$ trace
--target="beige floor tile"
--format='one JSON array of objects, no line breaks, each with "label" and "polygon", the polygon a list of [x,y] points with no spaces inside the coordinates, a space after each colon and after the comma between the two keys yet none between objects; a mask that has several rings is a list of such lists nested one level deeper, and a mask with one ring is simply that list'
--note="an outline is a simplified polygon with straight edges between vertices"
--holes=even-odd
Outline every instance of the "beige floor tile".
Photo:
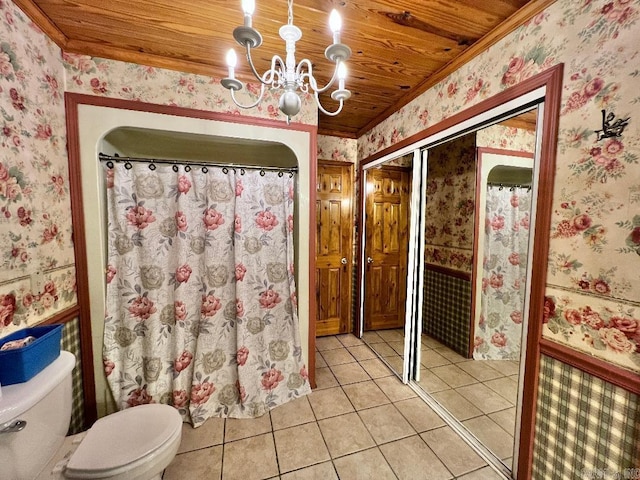
[{"label": "beige floor tile", "polygon": [[389,369],[382,361],[377,358],[372,359],[360,361],[360,365],[363,367],[370,377],[375,379],[389,376],[394,375]]},{"label": "beige floor tile", "polygon": [[482,415],[484,413],[478,408],[477,408],[470,402],[454,390],[444,390],[444,391],[433,393],[432,397],[445,408],[455,417],[459,420],[466,420],[466,419]]},{"label": "beige floor tile", "polygon": [[464,397],[476,407],[486,414],[505,409],[514,405],[483,384],[475,384],[462,387],[456,389],[457,392]]},{"label": "beige floor tile", "polygon": [[276,460],[276,453],[272,433],[256,436],[233,442],[224,444],[223,479],[259,480],[272,477],[279,475],[278,466]]},{"label": "beige floor tile", "polygon": [[356,412],[348,414],[321,420],[318,423],[331,457],[335,458],[352,453],[375,446],[375,443],[369,432]]},{"label": "beige floor tile", "polygon": [[435,351],[448,360],[453,363],[457,363],[462,362],[469,360],[469,359],[461,355],[448,347],[443,347],[435,348]]},{"label": "beige floor tile", "polygon": [[371,349],[375,351],[379,355],[383,357],[392,356],[396,356],[397,352],[387,343],[385,342],[383,343],[377,343],[370,345]]},{"label": "beige floor tile", "polygon": [[515,430],[516,414],[516,407],[512,407],[507,409],[489,414],[488,416],[509,434],[514,435]]},{"label": "beige floor tile", "polygon": [[285,473],[329,460],[331,460],[323,438],[320,432],[318,425],[314,422],[285,429],[274,432],[275,441],[280,473]]},{"label": "beige floor tile", "polygon": [[422,350],[421,355],[420,362],[423,367],[430,368],[450,364],[451,362],[434,350]]},{"label": "beige floor tile", "polygon": [[517,382],[511,379],[511,377],[504,377],[500,378],[483,382],[485,385],[500,395],[507,400],[514,406],[517,402],[518,386]]},{"label": "beige floor tile", "polygon": [[349,352],[353,355],[356,360],[359,361],[375,358],[377,358],[376,354],[366,345],[356,345],[348,347]]},{"label": "beige floor tile", "polygon": [[376,407],[364,410],[358,412],[362,421],[365,425],[378,445],[416,434],[416,432],[394,405],[390,404]]},{"label": "beige floor tile", "polygon": [[273,429],[278,430],[310,422],[315,422],[315,417],[308,400],[307,396],[303,396],[273,409],[270,412]]},{"label": "beige floor tile", "polygon": [[316,368],[316,389],[318,390],[338,386],[338,383],[329,367],[322,367],[320,368]]},{"label": "beige floor tile", "polygon": [[360,345],[364,345],[364,341],[360,339],[352,334],[348,333],[350,334],[337,335],[336,338],[341,342],[343,346],[348,347]]},{"label": "beige floor tile", "polygon": [[309,401],[315,415],[318,420],[355,411],[353,407],[341,387],[334,387],[313,392],[308,397]]},{"label": "beige floor tile", "polygon": [[405,400],[399,401],[394,404],[399,411],[407,420],[417,432],[421,433],[425,431],[444,426],[445,424],[444,420],[439,416],[419,397],[415,397]]},{"label": "beige floor tile", "polygon": [[434,374],[431,369],[421,369],[420,375],[420,379],[418,383],[422,388],[425,391],[429,393],[434,393],[439,391],[451,389],[451,387],[447,384],[439,377]]},{"label": "beige floor tile", "polygon": [[339,480],[333,463],[329,461],[316,465],[288,473],[281,476],[281,480]]},{"label": "beige floor tile", "polygon": [[391,329],[389,330],[378,330],[377,332],[380,337],[388,343],[396,341],[397,342],[404,342],[404,329]]},{"label": "beige floor tile", "polygon": [[378,448],[371,449],[334,460],[334,461],[340,480],[395,480],[396,477],[382,454]]},{"label": "beige floor tile", "polygon": [[344,385],[369,380],[370,378],[366,372],[358,363],[354,362],[354,363],[341,364],[332,366],[330,367],[335,377],[341,385]]},{"label": "beige floor tile", "polygon": [[378,386],[371,380],[369,381],[361,382],[343,386],[343,389],[349,399],[356,410],[360,410],[377,406],[390,403],[390,401]]},{"label": "beige floor tile", "polygon": [[327,350],[342,348],[343,344],[334,336],[327,336],[323,337],[316,337],[316,349],[321,352]]},{"label": "beige floor tile", "polygon": [[457,477],[457,480],[502,480],[503,477],[501,476],[494,470],[489,466],[483,468],[469,473],[462,476]]},{"label": "beige floor tile", "polygon": [[316,364],[316,368],[326,367],[327,366],[326,362],[322,356],[322,355],[320,352],[316,351],[315,354]]},{"label": "beige floor tile", "polygon": [[430,348],[439,348],[445,346],[437,340],[427,335],[422,335],[421,343],[426,346]]},{"label": "beige floor tile", "polygon": [[430,371],[436,375],[451,387],[455,388],[476,383],[479,381],[453,364],[430,368]]},{"label": "beige floor tile", "polygon": [[394,341],[388,342],[388,344],[396,353],[400,355],[404,355],[404,350],[405,346],[404,341]]},{"label": "beige floor tile", "polygon": [[421,479],[430,480],[442,480],[451,479],[452,475],[443,464],[426,444],[420,436],[416,435],[382,445],[379,447],[388,462],[399,480],[417,480]]},{"label": "beige floor tile", "polygon": [[486,446],[497,456],[502,459],[508,458],[512,457],[513,453],[514,440],[512,435],[510,435],[494,422],[487,416],[481,416],[462,422],[465,427],[470,431]]},{"label": "beige floor tile", "polygon": [[519,373],[519,361],[503,360],[486,360],[485,362],[491,367],[500,372],[505,376],[515,375]]},{"label": "beige floor tile", "polygon": [[483,459],[476,454],[471,447],[466,444],[449,426],[432,430],[420,434],[430,448],[445,465],[454,476],[458,476],[470,472],[486,465]]},{"label": "beige floor tile", "polygon": [[380,337],[377,332],[371,331],[367,331],[369,332],[364,332],[363,337],[363,339],[365,343],[370,344],[384,342],[385,340]]},{"label": "beige floor tile", "polygon": [[494,379],[504,376],[499,372],[488,365],[485,361],[479,360],[469,360],[469,361],[458,363],[457,366],[475,378],[480,381],[485,381]]},{"label": "beige floor tile", "polygon": [[397,355],[393,355],[395,356],[390,356],[384,357],[384,361],[386,361],[389,365],[391,369],[399,374],[403,371],[404,366],[403,362],[403,358]]},{"label": "beige floor tile", "polygon": [[177,455],[171,463],[165,470],[162,480],[182,480],[186,478],[196,478],[218,480],[221,478],[222,468],[222,460],[223,446],[215,446],[209,448]]},{"label": "beige floor tile", "polygon": [[182,431],[182,438],[178,453],[182,453],[222,444],[224,438],[225,418],[209,418],[204,424],[197,428],[194,428],[187,423],[183,424]]},{"label": "beige floor tile", "polygon": [[411,388],[404,384],[395,376],[390,376],[381,378],[375,379],[376,383],[392,402],[394,402],[405,399],[415,397],[416,393]]},{"label": "beige floor tile", "polygon": [[226,420],[225,435],[225,442],[230,442],[266,433],[271,432],[272,428],[269,412],[260,417],[251,419],[241,419],[229,418]]},{"label": "beige floor tile", "polygon": [[328,366],[332,366],[340,364],[355,362],[355,359],[349,352],[346,348],[343,347],[338,349],[323,351],[322,355],[325,361]]}]

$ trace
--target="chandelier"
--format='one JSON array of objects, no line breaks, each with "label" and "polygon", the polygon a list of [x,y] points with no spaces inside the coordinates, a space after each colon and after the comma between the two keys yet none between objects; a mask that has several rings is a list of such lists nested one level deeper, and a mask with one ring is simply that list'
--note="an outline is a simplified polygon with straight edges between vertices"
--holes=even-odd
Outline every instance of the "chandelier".
[{"label": "chandelier", "polygon": [[[236,27],[233,32],[234,39],[246,50],[246,56],[252,72],[261,85],[260,94],[254,103],[247,105],[239,103],[234,93],[243,88],[243,83],[235,78],[235,69],[238,57],[232,48],[227,54],[228,77],[221,80],[221,84],[230,91],[232,99],[238,107],[246,109],[255,107],[262,101],[266,88],[283,90],[279,102],[279,109],[287,116],[287,123],[300,111],[301,101],[298,90],[306,94],[312,93],[320,110],[327,115],[334,116],[341,112],[344,101],[351,97],[351,92],[345,88],[346,68],[345,61],[351,56],[351,49],[340,42],[341,17],[335,9],[330,14],[329,22],[334,42],[325,49],[325,57],[336,65],[331,79],[325,86],[319,88],[313,73],[312,62],[306,58],[297,63],[295,59],[295,44],[302,36],[301,30],[293,24],[293,0],[288,0],[288,23],[280,28],[279,34],[286,44],[286,61],[276,54],[272,57],[271,68],[260,75],[255,68],[251,55],[251,49],[259,47],[262,43],[262,36],[252,25],[252,17],[255,7],[255,0],[242,0],[242,7],[244,11],[244,25]],[[331,93],[331,98],[339,103],[337,110],[330,112],[322,106],[319,95],[332,87],[337,78],[339,87]]]}]

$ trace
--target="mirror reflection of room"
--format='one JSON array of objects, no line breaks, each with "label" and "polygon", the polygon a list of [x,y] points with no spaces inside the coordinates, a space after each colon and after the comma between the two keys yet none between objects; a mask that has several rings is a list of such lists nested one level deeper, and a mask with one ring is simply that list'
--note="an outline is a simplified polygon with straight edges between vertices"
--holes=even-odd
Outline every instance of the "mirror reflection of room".
[{"label": "mirror reflection of room", "polygon": [[366,171],[365,214],[364,219],[365,239],[364,294],[363,338],[376,353],[396,372],[401,374],[403,366],[404,348],[405,305],[407,285],[407,262],[409,239],[409,223],[413,153],[387,161]]},{"label": "mirror reflection of room", "polygon": [[[517,116],[443,142],[426,150],[426,184],[423,190],[425,198],[422,214],[424,225],[423,280],[419,366],[415,366],[413,374],[418,386],[450,414],[508,468],[512,467],[518,410],[519,374],[524,342],[525,304],[531,208],[537,108]],[[400,321],[395,328],[373,329],[367,319],[373,304],[380,299],[364,297],[364,341],[402,378],[405,340],[405,323]],[[388,273],[380,278],[388,282],[386,293],[377,293],[385,306],[404,303],[406,292],[402,299],[391,302],[388,296],[395,285]],[[365,243],[376,243],[375,235],[366,230],[378,225],[368,220],[365,225]],[[367,179],[378,178],[385,170],[379,166],[366,171]],[[413,155],[406,155],[389,162],[409,161]],[[366,216],[373,214],[368,198]],[[364,270],[366,279],[372,268],[367,264]],[[417,315],[408,315],[409,321],[416,321]]]}]

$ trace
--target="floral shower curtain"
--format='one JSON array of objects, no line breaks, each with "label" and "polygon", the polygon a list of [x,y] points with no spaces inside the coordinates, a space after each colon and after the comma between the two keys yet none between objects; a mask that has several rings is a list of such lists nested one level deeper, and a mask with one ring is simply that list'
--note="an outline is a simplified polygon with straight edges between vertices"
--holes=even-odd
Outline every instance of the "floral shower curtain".
[{"label": "floral shower curtain", "polygon": [[295,176],[290,173],[164,165],[134,163],[106,166],[108,216],[107,307],[104,338],[104,364],[108,382],[120,409],[152,402],[170,404],[180,411],[184,420],[198,426],[211,416],[243,418],[260,416],[273,407],[310,392],[307,371],[302,362],[293,267],[293,217]]},{"label": "floral shower curtain", "polygon": [[531,189],[526,187],[512,187],[488,186],[487,190],[480,320],[476,330],[474,359],[519,360],[520,356],[526,275],[529,235],[529,221],[531,198]]}]

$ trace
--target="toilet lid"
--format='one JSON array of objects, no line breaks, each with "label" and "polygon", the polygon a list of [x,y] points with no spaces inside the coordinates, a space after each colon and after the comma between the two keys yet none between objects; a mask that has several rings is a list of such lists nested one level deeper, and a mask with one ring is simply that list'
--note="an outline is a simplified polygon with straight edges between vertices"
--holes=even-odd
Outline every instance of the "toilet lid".
[{"label": "toilet lid", "polygon": [[71,457],[67,465],[67,470],[71,472],[112,470],[136,461],[156,450],[169,440],[182,425],[182,420],[179,413],[172,407],[161,404],[149,404],[126,409],[99,419],[88,431],[85,437]]}]

